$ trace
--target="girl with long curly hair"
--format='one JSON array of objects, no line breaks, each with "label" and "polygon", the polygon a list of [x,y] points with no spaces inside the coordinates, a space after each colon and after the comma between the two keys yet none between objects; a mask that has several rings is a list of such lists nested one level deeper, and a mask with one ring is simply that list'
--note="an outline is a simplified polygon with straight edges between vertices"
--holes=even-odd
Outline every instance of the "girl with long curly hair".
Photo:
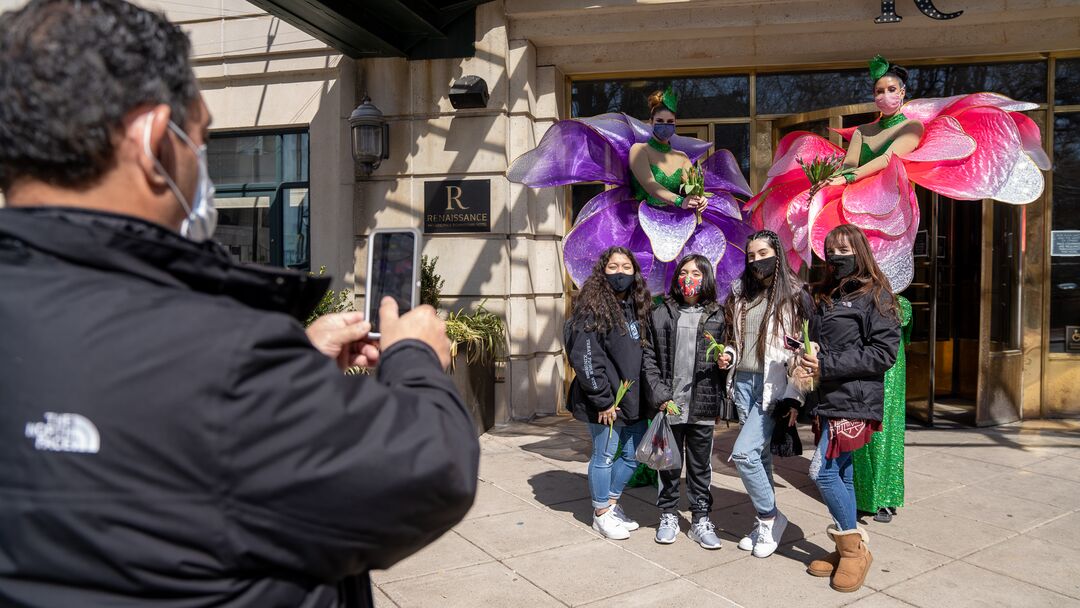
[{"label": "girl with long curly hair", "polygon": [[897,302],[888,282],[874,258],[866,235],[856,225],[844,224],[830,231],[825,240],[826,274],[823,280],[813,286],[814,307],[810,319],[811,353],[800,354],[797,377],[810,391],[809,398],[819,436],[818,445],[809,470],[835,523],[827,530],[837,549],[823,559],[813,561],[808,568],[810,575],[831,577],[831,586],[838,591],[853,592],[861,588],[872,562],[866,531],[858,528],[853,473],[852,453],[869,442],[873,432],[880,430],[884,404],[884,375],[895,363],[901,339]]},{"label": "girl with long curly hair", "polygon": [[[643,348],[648,325],[651,299],[638,263],[631,251],[623,247],[611,247],[603,252],[574,302],[573,311],[564,331],[565,347],[576,376],[569,393],[568,406],[575,418],[589,424],[593,445],[588,474],[593,510],[593,528],[609,539],[624,540],[640,526],[629,518],[618,504],[623,489],[637,467],[635,452],[647,425],[641,406],[641,375]],[[616,408],[615,399],[621,384],[627,381],[633,382]]]}]

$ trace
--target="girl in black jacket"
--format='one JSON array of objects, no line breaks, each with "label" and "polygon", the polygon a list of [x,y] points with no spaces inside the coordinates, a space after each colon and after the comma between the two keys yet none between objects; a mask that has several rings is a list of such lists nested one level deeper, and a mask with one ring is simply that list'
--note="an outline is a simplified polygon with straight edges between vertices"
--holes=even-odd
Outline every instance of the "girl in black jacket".
[{"label": "girl in black jacket", "polygon": [[[643,364],[646,387],[645,394],[651,410],[666,409],[679,452],[685,449],[686,475],[692,518],[689,538],[707,549],[719,549],[721,545],[709,516],[712,507],[711,482],[711,458],[716,418],[731,419],[734,414],[725,398],[727,370],[735,355],[731,350],[707,357],[708,335],[720,341],[725,333],[724,311],[716,301],[717,289],[712,263],[702,255],[688,255],[678,263],[668,296],[652,313]],[[659,471],[660,488],[657,503],[663,514],[654,540],[662,544],[674,543],[679,531],[678,511],[680,470]]]},{"label": "girl in black jacket", "polygon": [[867,239],[859,228],[849,224],[837,227],[828,234],[825,241],[827,267],[825,279],[813,287],[814,309],[810,319],[810,332],[814,353],[801,355],[797,377],[810,391],[808,402],[813,404],[820,435],[817,450],[810,466],[810,477],[814,479],[835,523],[828,530],[836,545],[836,551],[825,558],[811,563],[808,571],[815,576],[832,576],[832,588],[849,593],[861,587],[872,561],[865,531],[858,528],[853,478],[852,452],[868,442],[872,433],[880,429],[884,400],[884,374],[895,362],[901,337],[897,304],[886,279],[874,259]]},{"label": "girl in black jacket", "polygon": [[[593,451],[589,466],[589,483],[594,511],[593,528],[608,538],[622,540],[640,526],[628,517],[617,503],[622,491],[637,466],[635,454],[638,442],[646,430],[645,416],[640,406],[642,353],[651,298],[632,251],[622,247],[612,247],[603,252],[577,297],[564,336],[570,363],[577,374],[569,392],[568,406],[576,419],[588,423],[593,441]],[[633,382],[617,407],[614,400],[623,382]]]}]

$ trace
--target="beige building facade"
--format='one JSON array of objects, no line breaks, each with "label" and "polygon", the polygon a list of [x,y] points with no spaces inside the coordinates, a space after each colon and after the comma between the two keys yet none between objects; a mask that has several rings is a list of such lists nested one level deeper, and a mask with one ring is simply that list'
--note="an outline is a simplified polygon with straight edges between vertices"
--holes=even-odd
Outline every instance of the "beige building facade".
[{"label": "beige building facade", "polygon": [[[992,424],[1020,418],[1080,416],[1080,352],[1068,353],[1068,328],[1080,326],[1080,269],[1066,256],[1051,254],[1052,233],[1067,241],[1080,233],[1080,139],[1073,143],[1072,130],[1080,124],[1080,0],[935,0],[939,11],[964,11],[956,19],[938,20],[922,15],[913,0],[897,0],[898,23],[874,23],[883,9],[879,0],[494,0],[474,7],[474,46],[469,56],[434,59],[358,56],[326,31],[295,17],[285,1],[259,1],[270,13],[241,0],[142,3],[160,9],[191,33],[197,77],[214,116],[214,136],[237,141],[224,147],[223,166],[245,176],[246,155],[266,159],[265,146],[276,136],[278,166],[307,165],[251,191],[238,177],[219,202],[254,209],[253,227],[285,188],[284,221],[307,222],[302,244],[291,240],[285,247],[308,248],[307,257],[279,252],[277,262],[294,258],[317,270],[321,265],[362,302],[366,238],[375,228],[423,227],[425,183],[449,180],[487,180],[490,185],[490,233],[427,234],[423,253],[438,258],[436,270],[445,279],[442,306],[450,311],[483,304],[507,320],[509,347],[496,387],[496,422],[561,412],[569,379],[560,336],[574,290],[561,264],[561,243],[583,201],[602,186],[534,190],[509,182],[504,175],[512,160],[533,147],[556,120],[613,110],[640,115],[652,86],[672,83],[693,110],[680,116],[680,130],[735,151],[755,192],[763,183],[777,138],[794,129],[824,130],[872,119],[869,79],[857,75],[876,52],[919,72],[920,90],[936,96],[961,92],[968,82],[1019,91],[1040,106],[1028,114],[1039,123],[1054,165],[1043,198],[1014,212],[990,202],[965,204],[920,194],[927,233],[918,288],[907,294],[920,311],[909,354],[909,409],[917,419],[959,412],[968,423]],[[389,157],[368,177],[352,161],[347,117],[366,93],[389,123]],[[468,74],[485,79],[491,96],[484,108],[455,110],[447,96],[452,82]],[[296,142],[306,162],[279,151]]]}]

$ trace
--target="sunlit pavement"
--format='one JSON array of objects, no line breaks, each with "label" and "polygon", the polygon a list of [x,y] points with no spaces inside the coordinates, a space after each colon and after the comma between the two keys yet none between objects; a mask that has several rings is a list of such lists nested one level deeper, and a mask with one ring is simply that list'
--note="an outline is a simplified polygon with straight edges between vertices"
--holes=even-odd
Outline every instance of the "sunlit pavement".
[{"label": "sunlit pavement", "polygon": [[[629,489],[622,500],[625,511],[642,525],[627,541],[608,541],[593,531],[586,479],[589,439],[585,425],[561,416],[501,427],[483,436],[479,490],[475,505],[462,523],[428,548],[387,571],[373,572],[377,606],[422,607],[642,606],[857,607],[1080,606],[1080,421],[1041,421],[984,429],[928,429],[909,425],[906,438],[906,504],[888,525],[863,517],[874,559],[865,587],[853,594],[832,592],[827,581],[805,574],[805,564],[832,549],[824,530],[831,520],[807,474],[808,456],[776,460],[777,503],[790,520],[781,549],[765,560],[736,549],[737,540],[751,528],[753,511],[732,463],[726,462],[739,427],[718,427],[713,463],[714,521],[725,544],[720,551],[706,551],[687,539],[688,513],[682,514],[682,533],[674,545],[658,545],[652,540],[659,520],[654,487]],[[811,446],[809,430],[804,428],[803,445]]]}]

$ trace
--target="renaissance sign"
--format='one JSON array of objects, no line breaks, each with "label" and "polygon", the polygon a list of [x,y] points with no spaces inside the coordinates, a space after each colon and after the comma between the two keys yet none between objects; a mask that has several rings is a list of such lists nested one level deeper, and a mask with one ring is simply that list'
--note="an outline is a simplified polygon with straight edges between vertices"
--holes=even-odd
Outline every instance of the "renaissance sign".
[{"label": "renaissance sign", "polygon": [[[959,17],[963,12],[963,10],[952,12],[942,12],[937,8],[932,0],[915,0],[916,7],[927,17],[937,20],[949,20]],[[881,15],[874,19],[877,24],[890,23],[896,23],[902,20],[902,16],[897,14],[895,8],[896,0],[881,0]]]},{"label": "renaissance sign", "polygon": [[478,180],[450,180],[425,182],[424,234],[475,232],[491,232],[491,194],[490,179]]}]

